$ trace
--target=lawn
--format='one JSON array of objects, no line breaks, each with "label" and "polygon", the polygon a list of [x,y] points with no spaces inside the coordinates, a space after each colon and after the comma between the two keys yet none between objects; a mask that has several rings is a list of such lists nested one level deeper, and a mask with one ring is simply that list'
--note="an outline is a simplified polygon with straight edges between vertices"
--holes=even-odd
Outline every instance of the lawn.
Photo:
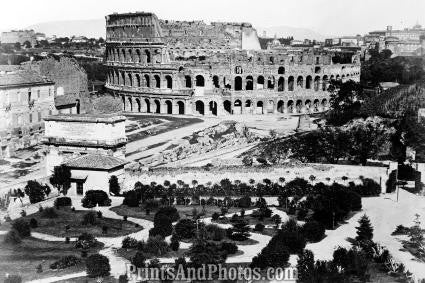
[{"label": "lawn", "polygon": [[[130,207],[126,205],[122,205],[114,207],[110,209],[119,215],[131,217],[153,221],[155,214],[157,210],[153,210],[147,215],[144,209],[142,209],[139,207]],[[181,205],[174,205],[178,211],[181,218],[185,218],[192,217],[194,208],[198,213],[202,213],[203,209],[202,206],[196,205],[187,205],[189,206]],[[211,217],[214,212],[221,213],[220,207],[216,206],[205,206],[205,214],[200,217],[204,218]],[[228,209],[228,213],[236,213],[241,211],[241,209],[232,207]]]},{"label": "lawn", "polygon": [[[122,236],[142,230],[144,228],[131,222],[127,222],[118,219],[104,218],[96,218],[96,222],[95,225],[82,225],[84,215],[88,213],[88,211],[72,211],[68,209],[56,210],[58,216],[54,218],[46,218],[41,211],[34,214],[24,217],[28,222],[32,218],[36,219],[38,226],[37,228],[32,228],[32,231],[52,235],[59,237],[76,237],[85,232],[89,233],[96,237],[100,236],[105,237],[113,237]],[[107,234],[102,234],[102,227],[104,226],[108,227]],[[69,228],[68,232],[64,231],[67,224]]]},{"label": "lawn", "polygon": [[[0,235],[0,282],[4,282],[4,277],[6,273],[13,275],[20,275],[23,282],[54,276],[58,276],[83,271],[85,270],[85,265],[84,260],[76,266],[61,270],[50,270],[50,264],[51,264],[64,256],[73,255],[79,257],[81,252],[74,247],[75,243],[71,242],[67,244],[64,242],[50,242],[37,239],[31,237],[23,239],[21,243],[15,246],[8,245],[3,242],[4,236]],[[88,255],[97,253],[101,246],[88,250]],[[37,273],[36,267],[41,264],[43,272]]]}]

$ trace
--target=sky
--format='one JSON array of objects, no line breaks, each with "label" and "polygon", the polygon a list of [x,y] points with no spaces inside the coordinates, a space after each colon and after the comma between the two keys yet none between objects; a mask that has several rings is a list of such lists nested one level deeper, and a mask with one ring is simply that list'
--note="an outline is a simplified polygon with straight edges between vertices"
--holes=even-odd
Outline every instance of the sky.
[{"label": "sky", "polygon": [[364,34],[373,30],[384,29],[388,24],[396,28],[412,27],[416,22],[425,26],[425,0],[261,0],[164,0],[32,0],[0,0],[0,30],[21,29],[34,24],[42,22],[69,20],[98,19],[114,12],[124,12],[145,11],[154,12],[159,18],[174,20],[192,20],[250,22],[256,27],[286,26],[311,29],[324,35],[347,35]]}]

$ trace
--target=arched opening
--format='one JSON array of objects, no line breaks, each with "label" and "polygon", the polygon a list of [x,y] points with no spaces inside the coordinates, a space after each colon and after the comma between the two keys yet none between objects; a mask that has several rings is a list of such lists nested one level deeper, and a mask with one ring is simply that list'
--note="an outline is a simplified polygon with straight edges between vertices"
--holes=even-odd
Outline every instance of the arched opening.
[{"label": "arched opening", "polygon": [[150,79],[149,75],[145,74],[144,76],[145,84],[146,87],[150,87]]},{"label": "arched opening", "polygon": [[165,75],[166,84],[168,89],[172,89],[172,83],[173,85],[172,78],[172,77],[168,75],[166,77]]},{"label": "arched opening", "polygon": [[192,88],[192,80],[190,76],[185,76],[185,87],[188,88]]},{"label": "arched opening", "polygon": [[237,99],[239,100],[235,100],[234,103],[233,114],[242,114],[242,104],[241,100]]},{"label": "arched opening", "polygon": [[284,102],[283,100],[279,100],[277,104],[277,111],[280,113],[284,113]]},{"label": "arched opening", "polygon": [[141,82],[140,75],[138,74],[136,74],[136,79],[137,87],[141,87]]},{"label": "arched opening", "polygon": [[319,107],[320,103],[318,99],[315,99],[313,103],[313,110],[314,112],[318,112],[319,111]]},{"label": "arched opening", "polygon": [[311,89],[312,85],[312,75],[311,77],[310,75],[306,77],[306,89]]},{"label": "arched opening", "polygon": [[219,88],[220,87],[219,82],[219,77],[217,76],[213,76],[213,84],[215,88]]},{"label": "arched opening", "polygon": [[336,75],[336,81],[339,81],[340,79],[340,75]]},{"label": "arched opening", "polygon": [[126,111],[126,105],[125,96],[122,96],[122,107],[123,111]]},{"label": "arched opening", "polygon": [[294,77],[292,76],[291,75],[288,79],[288,91],[294,91]]},{"label": "arched opening", "polygon": [[133,61],[133,57],[132,50],[130,49],[128,49],[128,53],[129,57],[128,55],[129,59],[128,58],[129,62],[132,62]]},{"label": "arched opening", "polygon": [[183,115],[185,114],[185,106],[183,101],[179,101],[177,102],[178,110],[178,114]]},{"label": "arched opening", "polygon": [[278,91],[280,92],[284,91],[284,78],[282,77],[280,77],[278,81]]},{"label": "arched opening", "polygon": [[161,86],[161,81],[159,75],[155,75],[154,78],[155,82],[155,86],[156,88],[160,88]]},{"label": "arched opening", "polygon": [[128,75],[128,84],[129,86],[133,86],[133,80],[132,75],[130,72]]},{"label": "arched opening", "polygon": [[285,68],[281,66],[281,67],[278,68],[278,74],[285,74]]},{"label": "arched opening", "polygon": [[251,100],[246,100],[245,103],[245,113],[251,113],[252,115],[252,104]]},{"label": "arched opening", "polygon": [[150,103],[149,99],[145,99],[146,107],[146,111],[147,113],[151,113],[151,110]]},{"label": "arched opening", "polygon": [[205,85],[205,81],[203,76],[201,75],[197,75],[195,79],[196,79],[196,86],[199,87],[204,87]]},{"label": "arched opening", "polygon": [[198,113],[196,114],[205,115],[204,103],[202,101],[198,100],[197,102],[196,100],[195,107],[195,111]]},{"label": "arched opening", "polygon": [[251,76],[247,76],[246,79],[246,84],[245,89],[248,90],[253,90],[253,77]]},{"label": "arched opening", "polygon": [[262,101],[258,101],[256,107],[256,114],[263,114],[263,107],[264,105]]},{"label": "arched opening", "polygon": [[302,104],[302,100],[297,100],[296,105],[296,111],[297,113],[301,113],[303,105]]},{"label": "arched opening", "polygon": [[333,75],[330,76],[330,81],[331,81],[335,80],[335,76]]},{"label": "arched opening", "polygon": [[122,52],[122,56],[121,59],[122,57],[122,62],[125,62],[126,60],[126,54],[125,49],[122,49],[121,54]]},{"label": "arched opening", "polygon": [[150,51],[146,49],[144,52],[145,54],[146,59],[146,63],[151,63],[151,55]]},{"label": "arched opening", "polygon": [[141,112],[141,103],[139,98],[136,98],[137,110],[137,112]]},{"label": "arched opening", "polygon": [[76,101],[76,110],[77,114],[80,114],[80,101],[78,98]]},{"label": "arched opening", "polygon": [[267,104],[267,113],[273,113],[274,111],[274,106],[275,104],[273,100],[269,100]]},{"label": "arched opening", "polygon": [[259,76],[257,79],[257,89],[263,89],[264,87],[264,78],[263,76]]},{"label": "arched opening", "polygon": [[155,108],[155,113],[159,114],[161,113],[160,102],[159,100],[154,100]]},{"label": "arched opening", "polygon": [[141,54],[140,49],[136,49],[136,53],[137,63],[141,63]]},{"label": "arched opening", "polygon": [[294,104],[293,100],[289,100],[287,104],[287,109],[288,113],[293,113],[294,111]]},{"label": "arched opening", "polygon": [[312,101],[307,99],[305,102],[305,107],[307,112],[310,112],[311,102]]},{"label": "arched opening", "polygon": [[326,107],[327,109],[328,103],[327,99],[323,99],[321,105],[322,103],[322,107],[324,108],[324,111]]},{"label": "arched opening", "polygon": [[275,78],[272,76],[268,78],[267,84],[267,88],[270,89],[274,89],[275,82]]},{"label": "arched opening", "polygon": [[323,91],[327,91],[328,85],[329,84],[328,77],[326,74],[324,77],[323,75],[322,84],[322,89]]},{"label": "arched opening", "polygon": [[218,116],[217,115],[217,102],[213,101],[210,101],[209,104],[209,109],[212,115]]},{"label": "arched opening", "polygon": [[239,91],[242,90],[242,78],[240,76],[236,76],[235,78],[235,82],[234,89],[235,91]]},{"label": "arched opening", "polygon": [[320,77],[318,76],[316,76],[314,80],[314,89],[315,91],[319,91],[320,87]]},{"label": "arched opening", "polygon": [[227,81],[226,77],[224,77],[223,80],[224,87],[227,89],[231,89],[231,86]]},{"label": "arched opening", "polygon": [[126,79],[125,74],[123,71],[121,74],[122,79],[121,80],[121,85],[125,85],[126,83]]},{"label": "arched opening", "polygon": [[224,110],[228,113],[231,114],[231,102],[229,100],[225,100],[223,103]]},{"label": "arched opening", "polygon": [[167,111],[167,114],[173,114],[172,111],[173,113],[172,109],[173,108],[172,106],[172,102],[170,100],[166,100],[165,103]]},{"label": "arched opening", "polygon": [[128,111],[132,112],[133,110],[132,98],[130,97],[128,97],[128,101],[129,107]]},{"label": "arched opening", "polygon": [[303,88],[304,86],[304,78],[302,76],[298,76],[297,81],[297,87],[299,88]]}]

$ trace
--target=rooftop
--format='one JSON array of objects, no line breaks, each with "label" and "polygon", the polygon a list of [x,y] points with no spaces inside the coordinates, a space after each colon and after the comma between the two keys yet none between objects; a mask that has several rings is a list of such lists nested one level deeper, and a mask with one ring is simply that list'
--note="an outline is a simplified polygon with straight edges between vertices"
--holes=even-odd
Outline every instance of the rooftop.
[{"label": "rooftop", "polygon": [[[0,88],[8,88],[19,87],[39,85],[53,85],[54,83],[46,78],[39,75],[37,72],[28,70],[21,70],[14,72],[10,73],[0,74]],[[11,70],[15,69],[15,67],[7,67]]]},{"label": "rooftop", "polygon": [[128,163],[127,161],[111,156],[96,154],[88,154],[76,158],[69,161],[64,164],[70,168],[83,169],[89,169],[106,170],[110,170],[118,167],[123,166]]},{"label": "rooftop", "polygon": [[125,116],[113,113],[114,114],[66,114],[52,115],[44,118],[45,121],[59,121],[75,122],[98,123],[111,123],[122,122],[126,120]]}]

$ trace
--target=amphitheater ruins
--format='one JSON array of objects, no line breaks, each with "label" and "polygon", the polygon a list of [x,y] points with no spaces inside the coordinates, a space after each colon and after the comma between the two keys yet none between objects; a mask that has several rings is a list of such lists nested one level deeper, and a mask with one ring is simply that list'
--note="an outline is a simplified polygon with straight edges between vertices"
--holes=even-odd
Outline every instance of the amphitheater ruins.
[{"label": "amphitheater ruins", "polygon": [[122,99],[122,109],[128,112],[136,112],[170,114],[185,114],[217,116],[234,114],[305,113],[319,112],[327,109],[329,101],[328,85],[331,80],[349,80],[360,81],[360,60],[358,55],[354,53],[337,60],[338,52],[314,48],[284,48],[261,50],[256,30],[248,23],[235,23],[215,22],[207,24],[202,21],[193,21],[189,22],[160,20],[154,13],[136,12],[137,13],[113,14],[106,17],[106,30],[107,38],[106,61],[108,68],[106,87],[109,93]]}]

